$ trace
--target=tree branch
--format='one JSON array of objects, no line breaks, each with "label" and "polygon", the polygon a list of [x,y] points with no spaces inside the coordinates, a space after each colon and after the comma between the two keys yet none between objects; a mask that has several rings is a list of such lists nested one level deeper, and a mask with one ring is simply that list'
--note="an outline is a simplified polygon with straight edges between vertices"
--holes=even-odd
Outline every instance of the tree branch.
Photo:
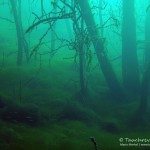
[{"label": "tree branch", "polygon": [[26,33],[30,32],[32,30],[37,26],[42,23],[49,22],[50,21],[54,21],[60,19],[67,19],[72,17],[73,15],[73,13],[67,13],[60,16],[52,17],[51,17],[43,19],[40,20],[35,23],[29,27],[26,31]]}]

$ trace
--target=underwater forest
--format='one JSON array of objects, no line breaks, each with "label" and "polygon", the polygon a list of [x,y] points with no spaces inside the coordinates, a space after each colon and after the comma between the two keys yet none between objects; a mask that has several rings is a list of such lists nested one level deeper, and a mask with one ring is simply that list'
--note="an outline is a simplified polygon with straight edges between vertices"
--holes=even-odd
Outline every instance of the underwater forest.
[{"label": "underwater forest", "polygon": [[0,150],[150,150],[150,145],[150,60],[150,0],[0,0]]}]

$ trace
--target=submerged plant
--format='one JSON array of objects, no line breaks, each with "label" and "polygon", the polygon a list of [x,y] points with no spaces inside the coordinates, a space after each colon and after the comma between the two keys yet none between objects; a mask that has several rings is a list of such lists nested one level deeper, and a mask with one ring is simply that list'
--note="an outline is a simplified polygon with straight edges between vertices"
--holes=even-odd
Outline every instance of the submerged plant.
[{"label": "submerged plant", "polygon": [[91,142],[94,144],[95,150],[99,150],[98,145],[94,137],[90,137]]}]

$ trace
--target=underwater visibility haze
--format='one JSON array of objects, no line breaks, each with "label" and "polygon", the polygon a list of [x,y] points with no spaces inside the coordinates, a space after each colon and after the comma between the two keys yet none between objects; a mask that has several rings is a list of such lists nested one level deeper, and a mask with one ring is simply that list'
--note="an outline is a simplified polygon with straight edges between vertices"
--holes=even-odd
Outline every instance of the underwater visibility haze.
[{"label": "underwater visibility haze", "polygon": [[0,150],[101,150],[117,150],[132,149],[141,150],[150,149],[150,90],[149,86],[150,82],[150,0],[44,0],[0,0]]}]

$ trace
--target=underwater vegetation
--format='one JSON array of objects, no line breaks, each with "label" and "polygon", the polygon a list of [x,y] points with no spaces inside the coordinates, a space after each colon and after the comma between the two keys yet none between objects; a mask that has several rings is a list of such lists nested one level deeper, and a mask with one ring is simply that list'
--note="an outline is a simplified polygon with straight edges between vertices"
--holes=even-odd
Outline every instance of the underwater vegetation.
[{"label": "underwater vegetation", "polygon": [[150,96],[150,25],[150,1],[122,0],[36,0],[0,0],[0,21],[1,25],[0,32],[0,150],[101,150],[115,150],[132,149],[141,150],[150,149],[150,108],[149,104]]}]

